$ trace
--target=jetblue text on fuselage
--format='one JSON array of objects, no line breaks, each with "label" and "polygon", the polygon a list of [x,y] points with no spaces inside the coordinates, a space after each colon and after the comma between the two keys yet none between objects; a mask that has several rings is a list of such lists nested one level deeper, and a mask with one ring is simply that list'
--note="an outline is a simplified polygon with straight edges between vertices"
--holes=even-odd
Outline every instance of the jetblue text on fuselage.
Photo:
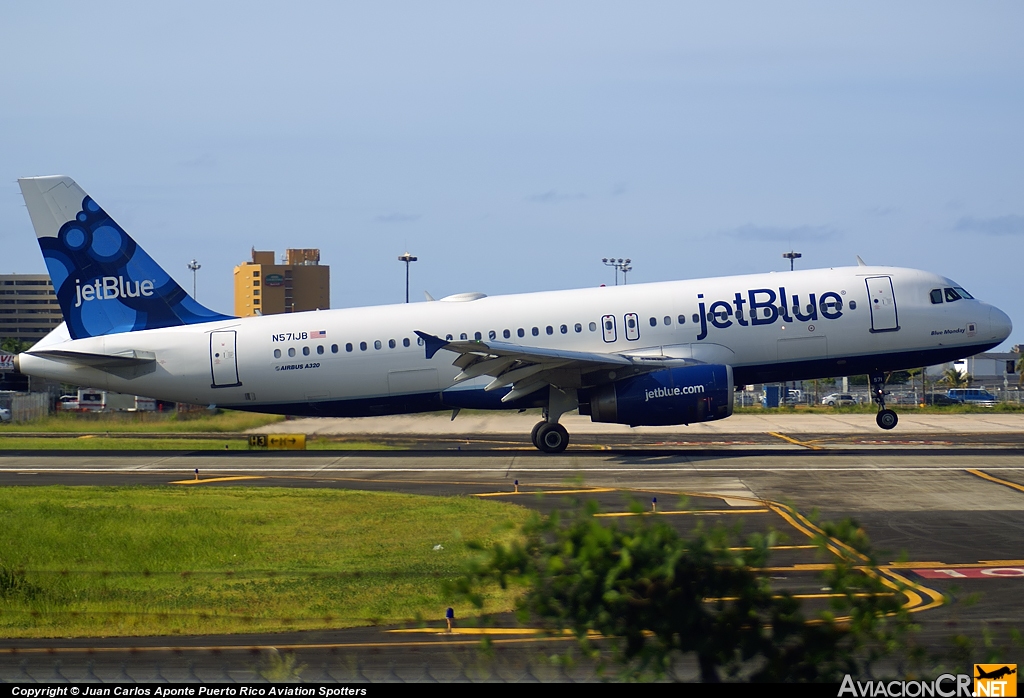
[{"label": "jetblue text on fuselage", "polygon": [[686,394],[697,394],[705,392],[705,385],[694,385],[692,386],[684,386],[668,388],[657,388],[645,391],[645,402],[649,401],[653,399],[678,396]]},{"label": "jetblue text on fuselage", "polygon": [[127,280],[120,276],[103,276],[83,285],[76,278],[76,308],[80,307],[83,302],[123,298],[150,297],[154,292],[154,281],[150,280],[135,281]]},{"label": "jetblue text on fuselage", "polygon": [[700,331],[696,339],[701,340],[708,336],[708,322],[715,328],[726,329],[735,323],[741,326],[771,325],[781,318],[785,322],[806,322],[817,321],[819,317],[830,320],[839,319],[842,315],[843,301],[841,295],[833,291],[827,291],[821,294],[808,293],[805,301],[801,301],[800,294],[787,295],[785,287],[779,287],[778,292],[774,289],[761,288],[748,290],[745,298],[743,293],[737,291],[731,301],[719,300],[707,303],[702,293],[697,295],[698,302]]}]

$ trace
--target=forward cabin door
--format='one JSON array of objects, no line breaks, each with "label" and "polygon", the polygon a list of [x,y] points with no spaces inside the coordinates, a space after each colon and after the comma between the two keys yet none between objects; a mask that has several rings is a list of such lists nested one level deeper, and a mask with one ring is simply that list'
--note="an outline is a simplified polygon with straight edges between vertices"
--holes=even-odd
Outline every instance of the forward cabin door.
[{"label": "forward cabin door", "polygon": [[898,315],[891,278],[887,276],[867,277],[866,281],[871,313],[871,332],[886,332],[899,330]]},{"label": "forward cabin door", "polygon": [[212,388],[241,386],[238,376],[236,349],[236,331],[213,331],[210,335],[210,351],[212,382]]}]

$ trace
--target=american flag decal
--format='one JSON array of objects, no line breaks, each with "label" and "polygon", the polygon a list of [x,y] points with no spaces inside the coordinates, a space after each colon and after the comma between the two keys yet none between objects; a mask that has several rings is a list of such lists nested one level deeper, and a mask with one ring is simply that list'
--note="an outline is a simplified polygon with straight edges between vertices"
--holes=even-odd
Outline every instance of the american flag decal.
[{"label": "american flag decal", "polygon": [[322,330],[320,331],[311,331],[309,335],[311,339],[326,338],[326,332]]}]

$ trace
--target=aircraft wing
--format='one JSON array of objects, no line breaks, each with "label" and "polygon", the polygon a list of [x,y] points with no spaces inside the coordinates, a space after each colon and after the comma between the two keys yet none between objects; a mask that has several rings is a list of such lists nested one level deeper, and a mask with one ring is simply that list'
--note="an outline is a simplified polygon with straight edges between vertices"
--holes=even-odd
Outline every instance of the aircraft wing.
[{"label": "aircraft wing", "polygon": [[426,358],[431,359],[440,349],[460,354],[452,364],[463,370],[455,378],[456,383],[486,375],[494,378],[485,388],[486,392],[512,385],[512,390],[502,398],[502,402],[510,402],[549,385],[559,388],[570,389],[606,383],[655,370],[700,363],[690,360],[620,354],[572,351],[519,345],[510,342],[473,340],[447,340],[416,330],[417,335],[425,341]]}]

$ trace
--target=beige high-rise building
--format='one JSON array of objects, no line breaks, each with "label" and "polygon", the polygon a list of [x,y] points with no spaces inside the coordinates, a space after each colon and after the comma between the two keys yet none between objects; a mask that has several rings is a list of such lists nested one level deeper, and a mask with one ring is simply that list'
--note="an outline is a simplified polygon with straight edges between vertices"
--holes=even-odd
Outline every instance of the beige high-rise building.
[{"label": "beige high-rise building", "polygon": [[12,338],[21,341],[37,342],[60,324],[63,320],[62,313],[51,280],[47,274],[0,274],[0,339]]},{"label": "beige high-rise building", "polygon": [[329,281],[329,266],[319,264],[320,254],[319,249],[287,249],[284,264],[275,263],[274,251],[259,251],[252,249],[252,262],[245,262],[234,268],[234,314],[239,317],[296,312],[330,308]]}]

